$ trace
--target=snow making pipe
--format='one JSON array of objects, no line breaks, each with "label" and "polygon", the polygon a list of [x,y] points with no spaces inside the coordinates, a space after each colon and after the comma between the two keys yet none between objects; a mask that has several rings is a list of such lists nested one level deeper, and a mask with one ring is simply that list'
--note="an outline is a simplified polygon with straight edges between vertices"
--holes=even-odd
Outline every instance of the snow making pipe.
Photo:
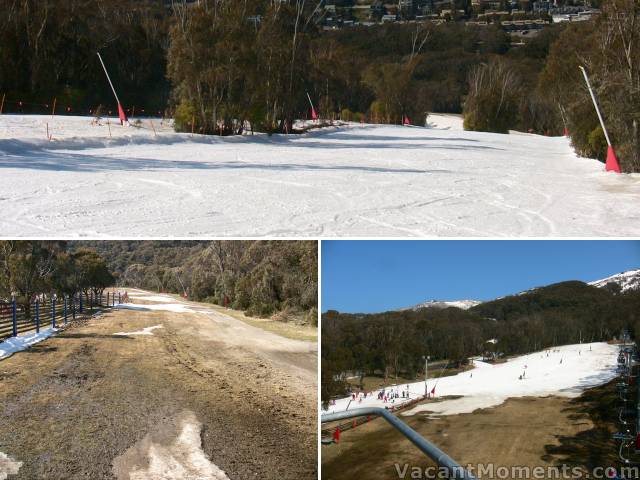
[{"label": "snow making pipe", "polygon": [[604,122],[599,106],[591,85],[586,71],[583,66],[578,66],[582,72],[589,91],[597,114],[605,136],[608,146],[612,145],[606,128]]},{"label": "snow making pipe", "polygon": [[464,468],[437,447],[423,437],[394,415],[384,408],[370,407],[366,407],[346,411],[321,415],[321,423],[337,421],[362,416],[375,415],[383,417],[387,422],[406,437],[420,450],[431,459],[437,463],[439,467],[446,468],[449,472],[449,478],[475,480],[475,477]]},{"label": "snow making pipe", "polygon": [[120,102],[114,87],[107,70],[102,58],[99,52],[96,52],[107,78],[115,98],[118,104],[120,106]]}]

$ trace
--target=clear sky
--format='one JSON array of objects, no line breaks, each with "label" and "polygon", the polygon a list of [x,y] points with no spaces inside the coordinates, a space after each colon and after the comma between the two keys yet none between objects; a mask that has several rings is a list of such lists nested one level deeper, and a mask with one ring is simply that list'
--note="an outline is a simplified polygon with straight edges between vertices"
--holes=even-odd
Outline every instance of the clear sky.
[{"label": "clear sky", "polygon": [[407,307],[429,300],[456,300],[463,299],[488,300],[522,291],[530,288],[568,280],[592,281],[631,269],[640,269],[640,241],[474,241],[322,241],[322,312],[330,309],[355,313],[379,312]]}]

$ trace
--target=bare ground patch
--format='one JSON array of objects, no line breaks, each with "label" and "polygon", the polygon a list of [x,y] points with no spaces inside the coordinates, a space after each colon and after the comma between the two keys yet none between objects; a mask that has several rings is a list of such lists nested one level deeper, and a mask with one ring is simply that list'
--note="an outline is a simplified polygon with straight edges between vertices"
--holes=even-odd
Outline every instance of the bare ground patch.
[{"label": "bare ground patch", "polygon": [[[611,438],[616,419],[610,417],[610,413],[615,411],[608,402],[615,401],[615,392],[610,384],[586,392],[581,397],[573,399],[555,397],[510,399],[500,406],[471,413],[431,419],[422,414],[401,419],[462,464],[492,463],[498,466],[556,466],[564,464],[584,469],[615,464],[616,453]],[[344,433],[338,445],[322,446],[322,479],[329,480],[356,478],[361,479],[398,478],[395,463],[423,468],[434,465],[407,440],[382,420],[378,420]]]}]

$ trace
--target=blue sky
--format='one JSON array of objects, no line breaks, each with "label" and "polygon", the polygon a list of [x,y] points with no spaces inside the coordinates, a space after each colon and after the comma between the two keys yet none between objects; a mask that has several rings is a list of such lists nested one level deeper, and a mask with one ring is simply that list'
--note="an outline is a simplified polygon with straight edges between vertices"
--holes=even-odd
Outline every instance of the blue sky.
[{"label": "blue sky", "polygon": [[539,286],[567,280],[592,281],[627,270],[640,268],[640,241],[473,241],[322,241],[322,312],[332,309],[344,312],[377,312],[411,306],[430,299],[445,300],[470,299],[487,300]]}]

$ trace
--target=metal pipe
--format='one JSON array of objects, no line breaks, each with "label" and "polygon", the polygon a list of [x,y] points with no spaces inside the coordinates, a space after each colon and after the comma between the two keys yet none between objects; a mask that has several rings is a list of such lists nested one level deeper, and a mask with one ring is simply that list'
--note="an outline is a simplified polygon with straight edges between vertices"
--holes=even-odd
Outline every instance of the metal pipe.
[{"label": "metal pipe", "polygon": [[[606,139],[609,147],[612,145],[606,128],[604,122],[599,106],[592,88],[586,71],[583,66],[578,66],[582,72],[586,82],[589,91],[601,125]],[[625,343],[626,345],[626,338]]]},{"label": "metal pipe", "polygon": [[420,450],[431,459],[437,463],[439,467],[442,467],[448,470],[450,478],[475,480],[475,477],[450,457],[394,415],[384,408],[370,407],[366,407],[353,410],[321,415],[321,423],[337,421],[362,416],[375,415],[380,416],[408,439]]}]

